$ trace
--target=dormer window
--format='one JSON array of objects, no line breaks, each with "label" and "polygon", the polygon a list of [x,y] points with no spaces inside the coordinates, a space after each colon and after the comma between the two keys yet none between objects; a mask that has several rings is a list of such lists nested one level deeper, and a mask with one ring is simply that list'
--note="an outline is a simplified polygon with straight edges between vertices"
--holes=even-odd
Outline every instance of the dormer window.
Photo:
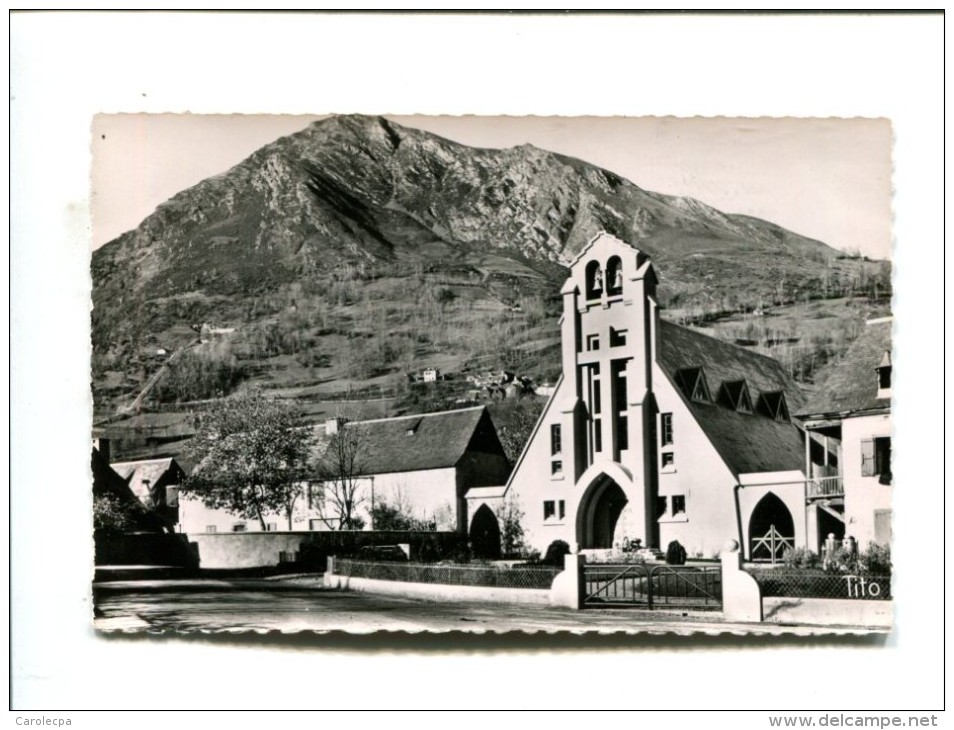
[{"label": "dormer window", "polygon": [[745,380],[737,380],[724,382],[721,387],[719,397],[720,404],[738,412],[749,414],[753,413],[752,403]]},{"label": "dormer window", "polygon": [[702,368],[694,367],[692,368],[684,368],[678,371],[676,375],[677,383],[685,395],[691,400],[701,402],[711,402],[711,397]]},{"label": "dormer window", "polygon": [[876,369],[878,376],[878,398],[891,398],[891,378],[892,368],[890,352],[885,352],[880,364]]},{"label": "dormer window", "polygon": [[758,412],[775,420],[789,422],[790,418],[789,412],[783,391],[764,392],[760,395],[758,403]]}]

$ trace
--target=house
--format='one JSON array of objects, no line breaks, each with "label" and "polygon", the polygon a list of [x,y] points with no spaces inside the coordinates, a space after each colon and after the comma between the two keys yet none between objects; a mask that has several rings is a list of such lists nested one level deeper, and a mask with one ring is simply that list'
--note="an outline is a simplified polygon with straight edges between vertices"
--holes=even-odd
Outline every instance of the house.
[{"label": "house", "polygon": [[439,370],[436,368],[427,368],[422,371],[422,382],[436,382],[439,378]]},{"label": "house", "polygon": [[184,471],[173,457],[132,461],[116,462],[111,464],[112,469],[125,481],[131,491],[142,504],[164,520],[170,527],[178,522],[179,487],[186,476]]},{"label": "house", "polygon": [[543,552],[556,539],[582,549],[601,549],[639,542],[643,547],[664,549],[677,539],[691,555],[714,556],[729,539],[738,539],[748,558],[778,559],[786,547],[805,544],[807,537],[803,431],[790,415],[802,409],[803,394],[777,361],[660,320],[655,294],[657,278],[646,254],[606,233],[597,234],[580,252],[563,287],[562,346],[562,374],[506,486],[500,489],[470,489],[468,512],[472,515],[502,499],[515,499],[524,514],[523,525],[528,545]]},{"label": "house", "polygon": [[891,540],[892,490],[891,457],[891,384],[892,376],[891,337],[892,319],[888,317],[870,321],[818,390],[798,413],[810,438],[805,454],[805,471],[809,478],[809,521],[810,547],[817,550],[831,533],[838,539],[853,537],[862,548],[871,543],[889,545]]},{"label": "house", "polygon": [[[353,493],[354,513],[365,530],[373,530],[372,507],[384,503],[399,507],[409,516],[435,529],[465,532],[469,524],[464,495],[470,488],[504,484],[510,472],[510,466],[489,414],[483,406],[442,412],[362,421],[347,421],[335,418],[315,428],[320,450],[327,448],[333,437],[343,435],[348,443],[353,444],[348,472],[353,478],[347,489]],[[339,511],[335,509],[331,492],[335,486],[316,475],[293,514],[292,531],[321,531],[339,528]],[[261,531],[260,522],[239,518],[224,511],[206,507],[194,495],[182,495],[179,500],[180,532]],[[266,516],[266,530],[288,529],[285,515]]]},{"label": "house", "polygon": [[108,442],[104,439],[95,439],[91,454],[91,467],[93,478],[93,500],[109,500],[125,515],[129,522],[128,529],[134,531],[161,532],[164,526],[162,520],[152,512],[146,509],[133,493],[127,481],[112,468],[108,462]]}]

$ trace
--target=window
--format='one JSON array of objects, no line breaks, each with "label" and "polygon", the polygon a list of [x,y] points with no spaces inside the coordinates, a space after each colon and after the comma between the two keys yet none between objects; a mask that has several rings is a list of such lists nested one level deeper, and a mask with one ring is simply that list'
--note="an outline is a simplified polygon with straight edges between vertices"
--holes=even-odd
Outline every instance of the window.
[{"label": "window", "polygon": [[551,433],[551,455],[556,455],[562,453],[562,428],[560,424],[552,424],[550,429]]},{"label": "window", "polygon": [[586,299],[596,299],[600,298],[603,288],[603,272],[598,261],[591,261],[586,265],[585,273]]},{"label": "window", "polygon": [[562,460],[555,460],[551,462],[551,474],[554,475],[562,474],[563,470],[563,465]]},{"label": "window", "polygon": [[247,527],[245,523],[236,523],[232,525],[232,532],[247,532]]},{"label": "window", "polygon": [[315,509],[323,499],[323,488],[321,484],[309,484],[306,491],[308,509]]},{"label": "window", "polygon": [[557,501],[553,500],[548,500],[543,502],[543,515],[544,521],[551,520],[555,520],[564,521],[566,513],[565,500],[561,500]]},{"label": "window", "polygon": [[217,526],[215,525],[207,525],[205,529],[206,534],[207,533],[216,533],[217,531]]},{"label": "window", "polygon": [[681,514],[685,514],[686,510],[685,495],[672,495],[672,513],[674,517]]},{"label": "window", "polygon": [[601,411],[601,386],[599,380],[594,380],[592,388],[593,394],[592,412],[598,415]]},{"label": "window", "polygon": [[597,334],[586,335],[586,347],[587,351],[598,351],[600,347],[599,335]]},{"label": "window", "polygon": [[610,329],[609,342],[610,347],[616,347],[625,346],[627,343],[627,330],[617,330],[611,327]]},{"label": "window", "polygon": [[661,416],[661,446],[673,445],[673,436],[672,413],[663,413]]},{"label": "window", "polygon": [[629,447],[628,432],[628,418],[625,416],[619,416],[617,423],[617,432],[619,447],[620,450],[627,450]]},{"label": "window", "polygon": [[602,452],[602,437],[601,420],[596,418],[593,422],[594,450],[596,452]]},{"label": "window", "polygon": [[267,523],[266,526],[266,531],[272,532],[277,531],[277,523]]},{"label": "window", "polygon": [[891,375],[892,369],[891,365],[878,367],[879,386],[879,390],[891,390]]},{"label": "window", "polygon": [[864,439],[861,443],[861,476],[881,476],[881,483],[890,484],[891,478],[891,440],[889,436],[870,439]]},{"label": "window", "polygon": [[670,468],[674,468],[674,452],[664,452],[662,455],[662,469]]},{"label": "window", "polygon": [[606,282],[608,295],[612,296],[622,294],[623,284],[622,264],[621,259],[617,256],[613,256],[608,260],[606,270]]}]

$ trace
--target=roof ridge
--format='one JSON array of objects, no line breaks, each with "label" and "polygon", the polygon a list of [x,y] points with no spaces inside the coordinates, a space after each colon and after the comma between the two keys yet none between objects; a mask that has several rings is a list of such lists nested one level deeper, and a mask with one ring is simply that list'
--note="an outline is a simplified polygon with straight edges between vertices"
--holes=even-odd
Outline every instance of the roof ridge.
[{"label": "roof ridge", "polygon": [[122,465],[142,464],[155,463],[166,461],[173,461],[177,458],[173,456],[169,456],[167,457],[161,457],[146,459],[137,459],[125,461],[110,462],[110,466],[114,467]]},{"label": "roof ridge", "polygon": [[435,416],[440,416],[467,412],[485,409],[484,405],[478,405],[465,408],[418,414],[406,414],[406,415],[356,421],[349,421],[344,425],[365,424],[404,420],[415,418],[417,419]]}]

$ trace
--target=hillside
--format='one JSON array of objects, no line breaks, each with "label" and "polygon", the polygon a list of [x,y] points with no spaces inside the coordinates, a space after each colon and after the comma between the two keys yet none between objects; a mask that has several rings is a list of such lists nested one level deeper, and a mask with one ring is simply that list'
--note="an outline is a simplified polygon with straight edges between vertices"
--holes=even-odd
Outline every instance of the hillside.
[{"label": "hillside", "polygon": [[[695,200],[654,193],[590,164],[526,145],[505,150],[475,149],[379,118],[348,116],[329,118],[262,148],[237,166],[174,196],[136,227],[93,254],[93,388],[98,418],[109,417],[134,396],[176,348],[186,348],[140,405],[147,410],[218,396],[254,380],[287,396],[320,403],[345,397],[398,396],[406,387],[405,373],[430,364],[450,372],[507,365],[546,380],[557,374],[557,292],[567,264],[593,234],[602,228],[648,252],[657,265],[664,316],[681,321],[703,322],[815,298],[867,293],[876,280],[885,293],[885,268],[875,263],[843,258],[830,247],[753,217],[725,214]],[[835,320],[856,319],[863,314],[855,305],[836,311]],[[206,344],[193,346],[204,323]],[[740,338],[730,327],[725,337]]]}]

